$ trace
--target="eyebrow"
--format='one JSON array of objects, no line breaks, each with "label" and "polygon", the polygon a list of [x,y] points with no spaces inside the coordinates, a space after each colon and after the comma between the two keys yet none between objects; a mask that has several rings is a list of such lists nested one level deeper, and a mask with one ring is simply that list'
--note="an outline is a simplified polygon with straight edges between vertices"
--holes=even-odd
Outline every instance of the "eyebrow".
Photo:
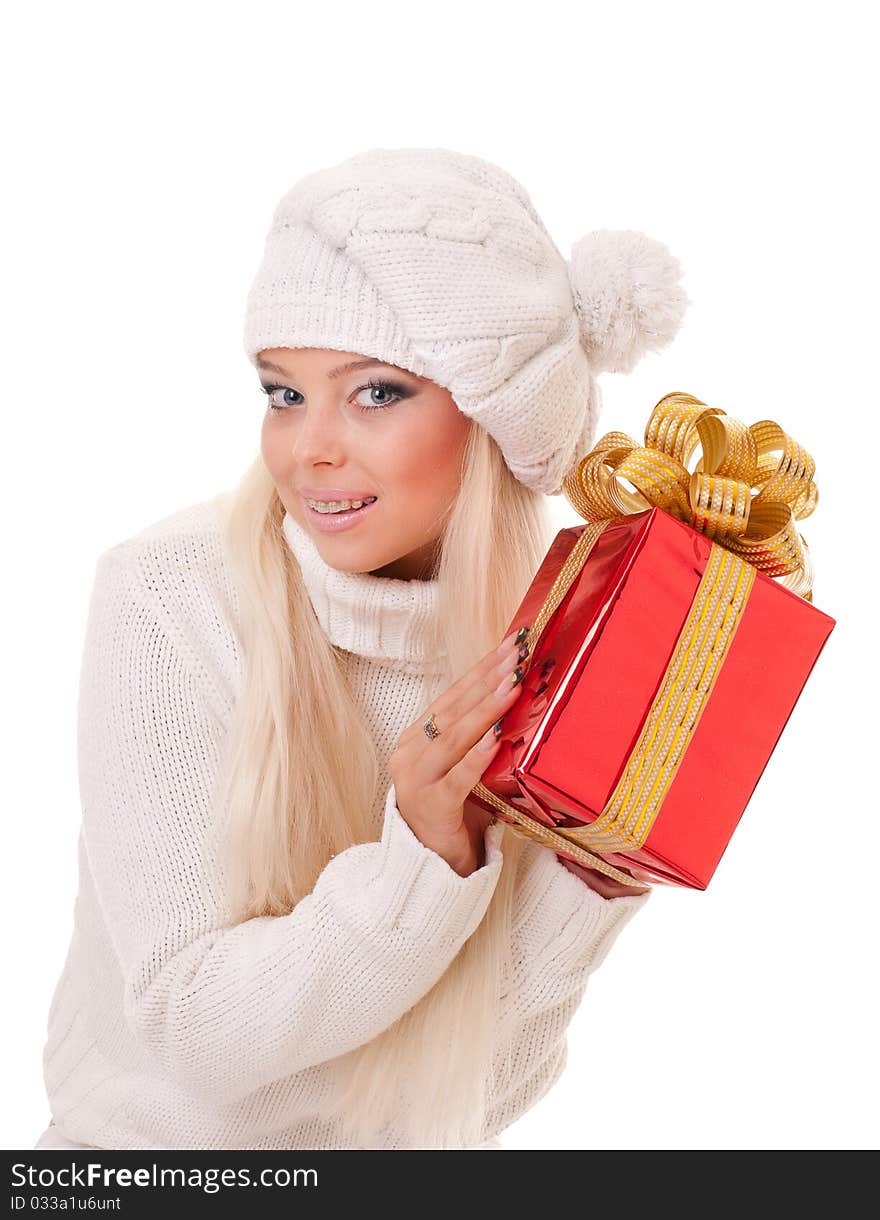
[{"label": "eyebrow", "polygon": [[[390,367],[385,362],[371,358],[348,362],[331,369],[326,374],[329,380],[336,379],[346,373],[358,369],[370,367]],[[257,361],[257,368],[271,370],[285,377],[290,377],[289,373],[278,364],[258,356]]]}]

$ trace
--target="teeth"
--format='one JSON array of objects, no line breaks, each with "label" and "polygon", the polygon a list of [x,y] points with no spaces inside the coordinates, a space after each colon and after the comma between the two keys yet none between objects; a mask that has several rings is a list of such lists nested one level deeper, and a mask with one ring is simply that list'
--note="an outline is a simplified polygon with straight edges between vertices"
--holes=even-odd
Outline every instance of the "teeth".
[{"label": "teeth", "polygon": [[307,500],[307,503],[321,513],[333,513],[348,510],[353,508],[357,509],[365,504],[374,502],[377,497],[371,497],[365,500],[341,501],[321,501]]}]

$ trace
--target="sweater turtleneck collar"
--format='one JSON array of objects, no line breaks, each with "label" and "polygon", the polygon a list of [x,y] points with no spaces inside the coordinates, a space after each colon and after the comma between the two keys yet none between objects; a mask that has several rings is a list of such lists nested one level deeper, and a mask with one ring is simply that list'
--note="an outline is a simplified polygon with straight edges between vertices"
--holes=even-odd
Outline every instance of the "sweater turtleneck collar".
[{"label": "sweater turtleneck collar", "polygon": [[324,560],[311,536],[289,512],[285,512],[282,524],[283,534],[299,563],[307,590],[318,620],[329,641],[340,648],[367,657],[399,660],[420,666],[440,659],[430,645],[430,626],[437,612],[439,580],[405,580],[378,576],[368,573],[350,573],[333,568]]}]

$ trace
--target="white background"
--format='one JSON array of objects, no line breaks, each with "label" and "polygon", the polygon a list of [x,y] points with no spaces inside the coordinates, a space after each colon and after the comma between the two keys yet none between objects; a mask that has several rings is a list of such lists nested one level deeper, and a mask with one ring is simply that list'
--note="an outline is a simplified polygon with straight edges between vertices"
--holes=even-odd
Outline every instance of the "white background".
[{"label": "white background", "polygon": [[[815,566],[814,604],[838,621],[707,892],[658,889],[594,978],[570,1028],[568,1069],[554,1089],[502,1135],[506,1149],[862,1149],[877,1148],[877,668],[875,586],[877,407],[876,70],[865,4],[461,4],[445,4],[29,5],[7,12],[0,68],[6,150],[3,201],[3,451],[5,843],[2,921],[4,962],[2,1146],[30,1149],[50,1117],[40,1074],[46,1014],[71,933],[79,819],[74,715],[87,602],[98,554],[161,516],[232,485],[257,451],[263,400],[240,346],[244,301],[276,200],[303,174],[372,146],[445,145],[499,162],[526,186],[562,252],[591,228],[637,228],[663,241],[682,260],[691,307],[676,341],[626,376],[605,376],[602,432],[618,428],[639,439],[655,401],[681,388],[747,423],[774,418],[816,458],[820,506],[802,526]],[[580,520],[560,498],[559,525]]]}]

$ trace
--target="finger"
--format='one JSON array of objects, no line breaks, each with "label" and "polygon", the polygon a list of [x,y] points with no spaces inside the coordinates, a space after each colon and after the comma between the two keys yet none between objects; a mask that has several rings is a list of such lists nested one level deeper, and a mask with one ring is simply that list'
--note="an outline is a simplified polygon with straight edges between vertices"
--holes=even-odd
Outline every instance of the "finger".
[{"label": "finger", "polygon": [[501,740],[501,735],[495,732],[495,721],[492,726],[467,751],[458,763],[451,767],[442,783],[450,800],[458,804],[464,802],[466,806],[468,797],[483,775],[497,750]]},{"label": "finger", "polygon": [[[419,771],[424,784],[440,781],[457,766],[494,724],[514,704],[522,689],[522,680],[525,672],[524,665],[514,666],[517,656],[508,654],[500,663],[486,673],[463,694],[456,705],[447,705],[446,710],[438,714],[440,735],[425,745],[430,747],[422,749],[419,758]],[[463,769],[469,775],[472,769],[470,764]],[[488,764],[484,755],[482,769]],[[473,784],[468,784],[464,791],[469,791]]]},{"label": "finger", "polygon": [[[489,652],[474,666],[468,670],[433,702],[430,708],[442,732],[444,724],[460,716],[464,708],[473,705],[475,693],[481,694],[487,677],[505,656],[515,656],[529,627],[523,627],[511,631],[499,646]],[[426,709],[425,714],[407,728],[398,740],[398,749],[412,740],[419,741],[424,734],[423,725],[429,713]],[[512,662],[510,668],[515,668]]]}]

